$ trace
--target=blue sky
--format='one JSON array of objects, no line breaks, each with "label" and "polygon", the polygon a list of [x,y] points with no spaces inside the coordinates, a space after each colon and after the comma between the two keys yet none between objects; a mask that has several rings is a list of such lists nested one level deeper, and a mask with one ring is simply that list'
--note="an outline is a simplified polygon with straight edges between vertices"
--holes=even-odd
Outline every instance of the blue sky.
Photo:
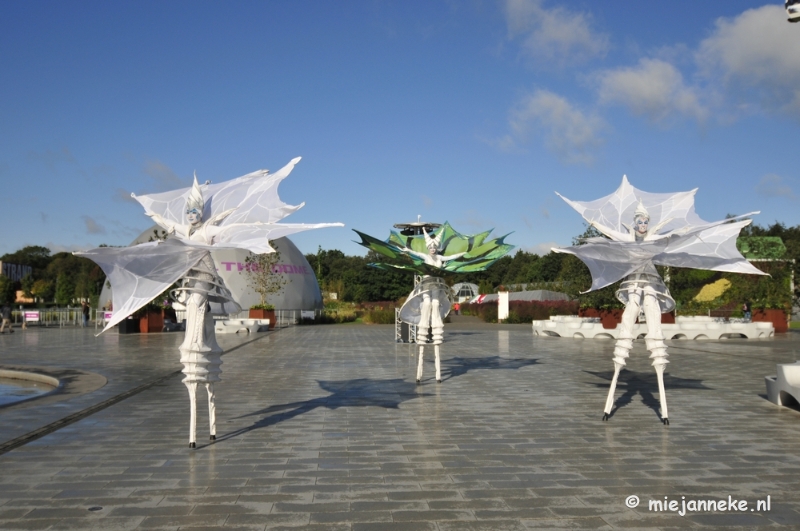
[{"label": "blue sky", "polygon": [[417,219],[449,223],[465,234],[491,229],[522,249],[542,253],[554,245],[566,245],[585,228],[580,217],[552,193],[556,190],[573,200],[590,200],[612,193],[625,173],[635,187],[656,193],[699,188],[696,211],[707,221],[760,209],[756,223],[800,225],[796,138],[800,121],[800,24],[788,24],[780,2],[728,1],[613,2],[514,0],[464,0],[192,2],[32,2],[0,3],[0,209],[3,232],[0,255],[28,245],[48,245],[53,251],[87,249],[102,243],[125,246],[151,224],[129,193],[150,193],[188,185],[192,175],[218,182],[262,168],[276,170],[298,155],[304,158],[279,189],[284,202],[307,204],[286,222],[344,222],[346,227],[312,231],[291,237],[304,253],[335,248],[350,254],[364,254],[351,228],[385,238],[393,224]]}]

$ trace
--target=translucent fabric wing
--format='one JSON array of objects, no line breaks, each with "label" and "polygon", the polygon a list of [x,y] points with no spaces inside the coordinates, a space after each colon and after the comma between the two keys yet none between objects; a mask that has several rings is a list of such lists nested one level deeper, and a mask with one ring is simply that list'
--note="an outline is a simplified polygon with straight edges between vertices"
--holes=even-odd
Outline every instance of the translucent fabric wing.
[{"label": "translucent fabric wing", "polygon": [[186,206],[192,187],[167,192],[134,197],[159,224],[173,232],[167,241],[144,244],[128,248],[98,248],[81,254],[98,263],[106,274],[112,286],[114,315],[103,331],[113,326],[160,294],[188,272],[208,251],[227,248],[248,250],[256,254],[274,252],[268,241],[307,230],[344,225],[340,223],[299,224],[280,224],[280,220],[302,207],[289,205],[280,200],[277,190],[279,183],[288,176],[299,161],[299,156],[274,174],[262,170],[222,183],[199,186],[203,197],[198,202],[203,205],[202,225],[198,228],[189,227],[186,220]]},{"label": "translucent fabric wing", "polygon": [[[592,275],[591,291],[605,287],[625,277],[648,263],[659,265],[761,275],[765,274],[748,262],[736,248],[736,240],[742,228],[752,221],[738,219],[758,212],[714,222],[705,222],[694,211],[695,190],[670,194],[654,194],[635,189],[624,176],[622,184],[613,194],[597,200],[584,202],[572,201],[559,195],[588,221],[610,229],[612,239],[590,238],[582,245],[552,250],[575,255],[587,265]],[[645,241],[636,242],[629,228],[633,223],[634,213],[640,200],[650,215],[650,227],[659,227],[657,234],[648,235]]]},{"label": "translucent fabric wing", "polygon": [[[260,170],[222,183],[201,185],[205,204],[203,219],[210,219],[230,209],[237,209],[218,225],[223,226],[242,223],[275,223],[303,207],[304,203],[295,206],[289,205],[280,200],[277,190],[280,182],[288,176],[301,158],[297,157],[272,175],[266,170]],[[174,223],[184,223],[186,202],[191,188],[187,187],[167,192],[137,196],[133,196],[144,208],[146,212],[153,212]]]},{"label": "translucent fabric wing", "polygon": [[[260,224],[254,223],[252,224],[237,224],[221,225],[222,231],[215,239],[213,249],[228,248],[246,249],[256,254],[274,252],[268,241],[301,232],[314,229],[344,226],[340,223],[296,224],[266,223]],[[187,245],[192,245],[192,241],[187,241]]]},{"label": "translucent fabric wing", "polygon": [[179,279],[209,251],[205,248],[188,246],[178,240],[167,240],[162,242],[151,242],[125,248],[103,247],[75,254],[91,259],[101,267],[112,287],[113,316],[106,325],[103,332],[111,328],[148,303],[168,288]]},{"label": "translucent fabric wing", "polygon": [[590,222],[595,222],[621,232],[628,232],[628,227],[632,224],[635,211],[640,199],[650,215],[650,223],[654,226],[666,220],[672,220],[662,227],[662,233],[688,226],[699,226],[708,224],[695,213],[694,204],[694,199],[697,189],[685,192],[673,193],[649,193],[637,189],[630,184],[626,176],[623,176],[621,185],[615,192],[605,197],[591,201],[572,201],[555,192],[560,197],[580,214],[585,219]]}]

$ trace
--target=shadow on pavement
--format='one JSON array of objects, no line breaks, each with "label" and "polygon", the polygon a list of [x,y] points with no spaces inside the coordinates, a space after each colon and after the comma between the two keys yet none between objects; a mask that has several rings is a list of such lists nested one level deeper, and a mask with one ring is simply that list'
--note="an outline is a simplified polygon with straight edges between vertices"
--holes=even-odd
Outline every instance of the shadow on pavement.
[{"label": "shadow on pavement", "polygon": [[[616,399],[609,418],[613,418],[618,410],[629,405],[637,394],[641,396],[643,403],[652,410],[660,420],[660,400],[652,393],[658,390],[658,381],[655,372],[640,373],[624,369],[620,372],[617,383],[617,390],[624,390],[623,395]],[[695,379],[687,379],[672,376],[668,373],[664,373],[664,385],[667,393],[672,389],[686,389],[713,390],[703,384],[703,380]],[[583,371],[610,382],[613,378],[614,371],[595,372],[589,371]],[[610,384],[600,383],[592,383],[599,388],[608,389]]]},{"label": "shadow on pavement", "polygon": [[332,409],[344,407],[367,407],[372,406],[391,409],[395,409],[403,402],[420,397],[432,395],[420,392],[420,388],[414,383],[401,379],[377,380],[363,378],[343,381],[318,381],[319,387],[332,394],[308,400],[271,406],[236,418],[235,419],[264,415],[251,425],[218,437],[217,442],[235,437],[256,429],[267,427],[293,418],[321,407]]},{"label": "shadow on pavement", "polygon": [[537,359],[525,358],[517,358],[511,359],[498,356],[493,356],[482,358],[470,358],[454,357],[442,360],[442,381],[463,375],[472,370],[499,369],[515,370],[524,367],[532,366],[539,363]]}]

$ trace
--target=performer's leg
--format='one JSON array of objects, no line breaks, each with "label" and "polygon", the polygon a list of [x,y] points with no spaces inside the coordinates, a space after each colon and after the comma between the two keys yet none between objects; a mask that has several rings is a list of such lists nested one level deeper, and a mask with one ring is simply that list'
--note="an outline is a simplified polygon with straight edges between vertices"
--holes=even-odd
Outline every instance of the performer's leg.
[{"label": "performer's leg", "polygon": [[443,343],[443,336],[444,324],[441,317],[440,310],[440,303],[437,298],[433,298],[431,302],[431,310],[430,319],[432,334],[432,342],[436,345]]},{"label": "performer's leg", "polygon": [[440,355],[439,344],[434,345],[435,357],[435,365],[436,379],[439,384],[442,380],[441,377],[441,370]]},{"label": "performer's leg", "polygon": [[619,373],[626,364],[626,360],[632,347],[633,335],[633,327],[639,314],[640,304],[640,293],[636,290],[630,290],[628,296],[628,301],[624,310],[617,340],[615,344],[613,359],[615,371],[610,386],[604,410],[603,421],[608,420],[614,401],[614,395]]},{"label": "performer's leg", "polygon": [[213,383],[206,383],[205,385],[208,395],[209,426],[210,432],[210,440],[216,440],[216,427],[215,404],[215,393]]},{"label": "performer's leg", "polygon": [[417,330],[417,343],[421,344],[425,344],[427,341],[428,332],[431,324],[432,306],[431,299],[429,293],[424,293],[422,296],[422,302],[420,308],[420,319]]},{"label": "performer's leg", "polygon": [[667,404],[663,376],[665,368],[668,362],[667,358],[668,356],[663,334],[661,327],[661,310],[657,299],[655,295],[651,293],[645,292],[643,305],[648,328],[648,332],[645,339],[647,348],[651,353],[649,357],[653,360],[652,364],[655,369],[657,374],[662,420],[665,425],[669,425]]},{"label": "performer's leg", "polygon": [[616,387],[619,374],[623,366],[615,361],[614,363],[615,369],[613,377],[611,382],[607,399],[605,406],[604,411],[603,421],[608,421],[610,413],[613,406],[615,389]]},{"label": "performer's leg", "polygon": [[179,349],[200,352],[210,351],[209,347],[203,344],[206,310],[207,299],[202,293],[191,293],[188,297],[186,304],[186,327],[185,338]]},{"label": "performer's leg", "polygon": [[195,437],[196,433],[196,394],[197,382],[184,382],[188,390],[190,398],[190,440],[189,445],[191,449],[196,447]]},{"label": "performer's leg", "polygon": [[419,358],[417,370],[416,383],[420,384],[423,372],[424,352],[424,347],[422,344],[419,348]]}]

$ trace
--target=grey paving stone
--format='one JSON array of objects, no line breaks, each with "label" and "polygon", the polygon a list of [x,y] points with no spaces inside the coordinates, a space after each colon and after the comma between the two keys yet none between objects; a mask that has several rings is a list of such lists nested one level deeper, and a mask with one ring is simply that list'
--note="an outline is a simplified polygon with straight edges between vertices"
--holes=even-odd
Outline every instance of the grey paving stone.
[{"label": "grey paving stone", "polygon": [[435,531],[440,528],[433,522],[426,522],[415,521],[411,522],[391,522],[369,523],[352,523],[352,531]]},{"label": "grey paving stone", "polygon": [[[483,325],[469,329],[448,326],[442,351],[444,383],[414,384],[415,349],[392,343],[392,327],[348,325],[289,328],[253,337],[220,337],[228,353],[223,358],[223,382],[218,385],[218,441],[208,444],[205,401],[198,400],[198,450],[187,449],[188,401],[178,374],[41,438],[0,455],[0,529],[264,529],[433,530],[626,528],[643,529],[790,527],[800,521],[800,455],[796,451],[800,411],[776,407],[766,401],[763,376],[774,373],[774,364],[793,362],[800,346],[800,333],[763,341],[668,342],[671,363],[666,381],[672,425],[660,425],[654,374],[641,341],[636,342],[626,370],[621,374],[614,414],[608,423],[599,420],[611,372],[611,342],[533,337],[529,326]],[[34,330],[0,337],[0,365],[33,365],[98,373],[109,380],[105,387],[55,402],[0,409],[0,438],[9,439],[103,402],[180,369],[176,347],[181,335],[93,337],[90,330]],[[686,515],[648,512],[648,499],[726,499],[728,495],[753,502],[771,495],[771,511]],[[625,497],[636,494],[642,501],[636,509],[626,508]],[[426,359],[425,372],[432,375],[432,362]]]}]

